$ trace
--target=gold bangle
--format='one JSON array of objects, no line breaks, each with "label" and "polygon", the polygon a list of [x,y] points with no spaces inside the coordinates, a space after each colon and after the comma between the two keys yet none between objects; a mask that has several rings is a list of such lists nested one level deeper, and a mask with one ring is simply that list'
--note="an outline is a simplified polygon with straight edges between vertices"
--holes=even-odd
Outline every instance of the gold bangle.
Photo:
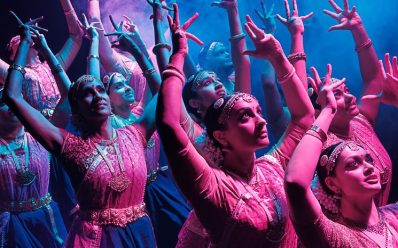
[{"label": "gold bangle", "polygon": [[245,38],[246,36],[247,35],[243,33],[239,33],[241,34],[234,35],[229,38],[230,43],[231,42],[235,40],[239,40]]},{"label": "gold bangle", "polygon": [[369,48],[372,44],[372,43],[371,39],[368,38],[365,42],[355,47],[356,52],[359,52],[367,48]]},{"label": "gold bangle", "polygon": [[316,125],[312,125],[310,129],[306,132],[308,133],[308,131],[311,131],[315,133],[319,136],[319,138],[322,142],[323,143],[327,141],[327,135],[320,127]]},{"label": "gold bangle", "polygon": [[299,53],[295,53],[288,55],[287,59],[288,59],[291,64],[292,64],[298,61],[298,60],[302,60],[306,61],[307,56],[306,55],[304,52],[297,52]]},{"label": "gold bangle", "polygon": [[147,69],[143,72],[144,76],[149,76],[155,73],[156,71],[156,69],[152,67],[153,68],[149,68]]}]

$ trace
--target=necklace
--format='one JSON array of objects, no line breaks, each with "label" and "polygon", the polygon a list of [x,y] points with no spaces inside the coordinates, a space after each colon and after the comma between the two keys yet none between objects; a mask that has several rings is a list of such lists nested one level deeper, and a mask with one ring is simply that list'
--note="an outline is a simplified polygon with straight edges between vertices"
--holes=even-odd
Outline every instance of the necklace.
[{"label": "necklace", "polygon": [[32,184],[35,181],[36,177],[35,173],[31,171],[28,167],[29,163],[29,152],[27,138],[27,134],[23,134],[24,138],[22,144],[25,156],[25,165],[21,168],[18,158],[14,152],[4,139],[0,138],[0,142],[4,145],[11,155],[16,168],[17,174],[16,180],[22,185],[24,186],[28,186]]},{"label": "necklace", "polygon": [[[282,214],[282,208],[277,196],[275,194],[268,186],[268,182],[265,178],[264,174],[258,169],[258,165],[254,167],[255,173],[252,178],[255,177],[255,181],[250,183],[244,181],[242,177],[226,169],[223,170],[238,180],[243,187],[246,191],[248,193],[254,197],[258,203],[264,210],[266,215],[269,222],[269,226],[267,230],[266,237],[270,242],[275,243],[280,242],[285,236],[286,232],[285,232]],[[271,199],[264,199],[265,195],[260,196],[260,177],[264,180],[264,184],[267,191]],[[264,202],[267,202],[271,200],[276,211],[276,219],[273,217],[269,207],[264,205]]]},{"label": "necklace", "polygon": [[384,242],[384,247],[389,247],[389,239],[390,233],[387,226],[384,216],[382,213],[378,212],[379,216],[379,222],[373,225],[368,225],[364,224],[348,219],[343,216],[342,215],[342,220],[345,225],[352,228],[357,231],[358,231],[367,237],[372,240],[381,247],[383,246],[380,244]]},{"label": "necklace", "polygon": [[[118,160],[118,164],[120,169],[120,173],[116,173],[114,168],[106,155],[105,151],[96,143],[92,142],[107,166],[111,174],[111,178],[109,182],[108,183],[108,187],[115,191],[120,193],[121,192],[125,191],[129,186],[131,184],[131,180],[124,173],[125,169],[124,165],[117,142],[117,138],[115,129],[113,129],[113,134],[112,136],[116,138],[113,141],[113,147],[117,156]],[[105,146],[109,145],[111,144],[105,144],[107,145]],[[91,138],[90,141],[92,141]]]}]

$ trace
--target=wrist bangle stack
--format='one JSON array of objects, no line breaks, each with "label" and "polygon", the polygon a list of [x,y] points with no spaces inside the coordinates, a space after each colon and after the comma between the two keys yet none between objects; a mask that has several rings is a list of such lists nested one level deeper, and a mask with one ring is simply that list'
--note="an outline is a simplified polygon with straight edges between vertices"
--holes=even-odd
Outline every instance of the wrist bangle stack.
[{"label": "wrist bangle stack", "polygon": [[176,76],[179,80],[180,78],[181,83],[183,84],[185,83],[185,79],[183,75],[184,74],[182,74],[177,70],[170,67],[171,68],[165,69],[162,73],[162,78],[163,80],[170,76]]},{"label": "wrist bangle stack", "polygon": [[150,68],[146,69],[143,73],[144,76],[149,76],[156,72],[156,69],[152,67],[153,68]]},{"label": "wrist bangle stack", "polygon": [[297,52],[299,53],[295,53],[288,55],[287,59],[288,59],[291,64],[292,64],[300,60],[302,60],[306,61],[307,56],[306,55],[304,52]]},{"label": "wrist bangle stack", "polygon": [[295,73],[296,72],[294,67],[292,65],[291,68],[290,72],[282,76],[277,78],[279,83],[280,84],[282,85],[283,84],[291,78]]},{"label": "wrist bangle stack", "polygon": [[327,135],[321,128],[316,125],[312,125],[310,129],[305,133],[309,135],[310,135],[318,139],[323,143],[325,143],[327,140]]},{"label": "wrist bangle stack", "polygon": [[24,68],[24,67],[21,66],[16,64],[13,64],[9,66],[8,71],[15,70],[21,73],[23,77],[25,77],[26,71]]},{"label": "wrist bangle stack", "polygon": [[229,38],[230,43],[231,42],[233,41],[242,39],[246,37],[246,34],[242,33],[236,35],[234,35]]},{"label": "wrist bangle stack", "polygon": [[91,55],[87,56],[87,60],[91,59],[91,58],[100,60],[100,57],[98,55],[90,54]]},{"label": "wrist bangle stack", "polygon": [[62,68],[61,64],[59,64],[55,65],[52,69],[51,67],[51,71],[54,75],[59,73],[63,71],[63,66]]},{"label": "wrist bangle stack", "polygon": [[370,47],[372,44],[372,43],[371,39],[368,38],[365,42],[355,47],[355,51],[358,52],[359,52]]},{"label": "wrist bangle stack", "polygon": [[157,44],[153,47],[152,52],[155,54],[160,50],[158,49],[165,48],[169,51],[171,51],[171,49],[170,45],[169,45],[165,43],[159,43]]}]

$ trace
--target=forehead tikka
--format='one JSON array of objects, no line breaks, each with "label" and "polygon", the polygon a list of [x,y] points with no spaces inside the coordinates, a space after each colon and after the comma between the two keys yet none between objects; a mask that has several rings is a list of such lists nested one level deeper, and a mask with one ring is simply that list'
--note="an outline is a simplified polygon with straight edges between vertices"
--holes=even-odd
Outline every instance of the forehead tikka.
[{"label": "forehead tikka", "polygon": [[336,165],[336,161],[339,156],[343,150],[347,147],[350,148],[351,151],[357,151],[362,147],[360,146],[354,142],[350,141],[346,141],[348,142],[343,142],[338,145],[333,151],[329,157],[326,154],[324,155],[320,158],[320,165],[322,166],[326,166],[327,175],[329,176],[334,169]]},{"label": "forehead tikka", "polygon": [[[227,102],[224,107],[218,119],[218,123],[224,125],[230,117],[232,110],[234,106],[239,99],[241,99],[244,101],[249,103],[253,101],[253,99],[255,99],[252,95],[245,93],[233,93],[231,97]],[[217,102],[216,100],[215,105]],[[215,108],[214,104],[213,107]]]}]

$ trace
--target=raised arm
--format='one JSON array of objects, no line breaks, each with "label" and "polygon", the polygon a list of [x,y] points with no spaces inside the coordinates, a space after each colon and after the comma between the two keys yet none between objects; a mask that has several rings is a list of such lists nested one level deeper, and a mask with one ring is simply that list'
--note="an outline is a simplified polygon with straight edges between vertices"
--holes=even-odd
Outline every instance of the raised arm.
[{"label": "raised arm", "polygon": [[138,33],[124,32],[123,29],[123,21],[118,25],[114,22],[112,18],[110,18],[113,25],[116,31],[106,35],[116,35],[119,37],[114,41],[113,46],[128,52],[133,55],[141,69],[148,82],[151,92],[154,96],[158,92],[160,85],[161,81],[159,73],[155,69],[153,64],[149,57],[144,54],[141,49],[136,42],[137,37]]},{"label": "raised arm", "polygon": [[[261,78],[260,78],[264,94],[265,114],[270,130],[276,140],[279,140],[283,133],[286,129],[290,118],[290,114],[288,112],[283,106],[282,97],[277,87],[276,82],[275,72],[272,66],[269,61],[264,61],[264,63],[261,74]],[[276,17],[273,13],[274,8],[274,4],[272,4],[268,11],[267,8],[263,0],[260,1],[261,6],[260,10],[255,9],[255,12],[264,25],[263,29],[266,33],[270,34],[275,35],[276,29],[276,23],[275,21]]]},{"label": "raised arm", "polygon": [[165,3],[165,1],[161,2],[160,0],[154,0],[153,2],[147,1],[152,7],[153,12],[151,17],[153,21],[155,44],[153,49],[153,53],[155,54],[160,72],[164,71],[169,61],[170,54],[171,48],[169,44],[168,45],[164,35],[163,22],[163,16],[164,8],[169,8],[161,3]]},{"label": "raised arm", "polygon": [[60,0],[65,16],[69,32],[69,36],[60,51],[56,55],[57,59],[61,64],[66,71],[72,63],[78,52],[82,44],[83,32],[80,27],[78,18],[74,9],[70,1],[71,0]]},{"label": "raised arm", "polygon": [[104,29],[94,26],[99,24],[99,22],[95,22],[89,23],[85,15],[83,13],[83,20],[82,29],[83,29],[85,33],[85,37],[89,39],[91,42],[89,51],[89,55],[87,57],[87,67],[86,71],[88,75],[92,75],[96,78],[101,81],[100,72],[100,67],[99,46],[99,35],[97,31],[97,30],[104,31],[102,30]]},{"label": "raised arm", "polygon": [[44,36],[45,35],[40,34],[37,30],[33,30],[34,34],[32,38],[33,38],[36,47],[48,64],[54,77],[57,84],[60,94],[60,100],[58,103],[50,120],[54,125],[61,128],[65,128],[69,120],[71,112],[69,104],[67,97],[69,89],[71,84],[70,80],[68,76],[55,56],[49,47]]},{"label": "raised arm", "polygon": [[30,32],[31,29],[36,29],[38,28],[34,25],[38,19],[30,21],[25,24],[23,23],[16,17],[21,28],[21,42],[16,55],[13,65],[11,65],[9,71],[5,85],[4,99],[11,109],[18,117],[21,122],[36,139],[52,153],[57,154],[60,152],[66,133],[65,131],[56,127],[50,122],[39,112],[29,105],[22,97],[22,81],[25,73],[24,68],[28,51],[32,43]]},{"label": "raised arm", "polygon": [[264,93],[265,115],[271,131],[277,141],[285,131],[289,123],[290,115],[287,110],[285,111],[282,101],[282,97],[278,90],[275,77],[275,72],[272,66],[268,61],[264,61],[263,69],[261,75],[261,80],[262,86]]},{"label": "raised arm", "polygon": [[[156,117],[157,128],[163,143],[164,147],[177,182],[181,187],[184,193],[188,192],[187,196],[197,193],[191,190],[196,187],[195,180],[206,170],[210,169],[205,161],[192,146],[187,135],[181,126],[179,120],[181,108],[181,96],[184,79],[182,72],[185,57],[188,51],[186,38],[192,38],[196,40],[193,36],[185,31],[197,17],[197,13],[183,25],[180,28],[179,21],[177,4],[174,5],[175,13],[174,20],[168,17],[172,33],[173,45],[173,53],[170,59],[170,62],[167,68],[162,74],[163,78],[163,82],[159,93]],[[190,193],[188,189],[191,189]]]},{"label": "raised arm", "polygon": [[213,2],[211,6],[217,6],[226,9],[228,15],[228,19],[230,30],[231,53],[234,66],[235,70],[235,91],[249,93],[250,95],[251,91],[250,62],[249,57],[242,53],[247,49],[245,39],[245,35],[243,32],[239,15],[238,6],[237,0],[223,0],[219,2]]},{"label": "raised arm", "polygon": [[[328,0],[336,12],[332,12],[328,10],[324,10],[325,13],[338,21],[338,24],[329,28],[329,31],[338,30],[350,30],[355,43],[355,49],[357,53],[359,62],[362,79],[364,84],[363,86],[362,95],[377,94],[382,90],[382,86],[378,77],[379,73],[378,58],[371,41],[367,34],[367,33],[360,17],[354,5],[350,11],[348,0],[344,0],[344,8],[339,7],[333,0]],[[374,124],[378,113],[379,106],[379,102],[375,101],[365,101],[360,103],[359,108],[362,114],[367,117],[370,122]]]},{"label": "raised arm", "polygon": [[390,54],[386,53],[384,56],[384,67],[383,62],[379,59],[379,70],[380,76],[382,83],[382,90],[379,94],[375,95],[367,95],[362,97],[362,101],[380,101],[385,104],[393,106],[398,107],[398,66],[397,62],[398,60],[395,55],[390,62]]},{"label": "raised arm", "polygon": [[284,93],[287,105],[291,114],[291,121],[305,129],[309,127],[313,121],[314,110],[308,96],[307,91],[303,86],[295,71],[294,67],[290,63],[286,57],[279,42],[271,34],[267,34],[256,26],[249,16],[247,16],[247,21],[245,27],[250,37],[254,43],[256,49],[252,51],[245,51],[245,54],[269,60],[275,70],[279,82]]},{"label": "raised arm", "polygon": [[313,16],[313,12],[310,13],[304,16],[299,16],[297,4],[297,0],[293,0],[293,13],[291,13],[289,5],[288,0],[284,0],[284,2],[286,13],[286,18],[281,17],[279,14],[276,15],[279,20],[287,27],[291,36],[291,47],[290,54],[288,57],[288,59],[294,67],[298,76],[306,89],[308,87],[307,83],[306,60],[306,54],[305,54],[303,37],[304,33],[304,23],[302,22]]},{"label": "raised arm", "polygon": [[311,184],[322,149],[323,142],[326,142],[326,134],[329,128],[337,108],[336,101],[334,97],[333,90],[344,82],[344,80],[332,85],[330,82],[331,76],[331,67],[329,64],[327,72],[323,85],[315,68],[310,68],[314,74],[314,79],[309,79],[313,86],[320,90],[317,102],[323,107],[318,117],[315,121],[312,127],[303,137],[297,146],[287,166],[285,177],[285,190],[289,207],[290,214],[292,221],[298,225],[314,224],[321,212],[321,208],[319,203],[311,189]]}]

